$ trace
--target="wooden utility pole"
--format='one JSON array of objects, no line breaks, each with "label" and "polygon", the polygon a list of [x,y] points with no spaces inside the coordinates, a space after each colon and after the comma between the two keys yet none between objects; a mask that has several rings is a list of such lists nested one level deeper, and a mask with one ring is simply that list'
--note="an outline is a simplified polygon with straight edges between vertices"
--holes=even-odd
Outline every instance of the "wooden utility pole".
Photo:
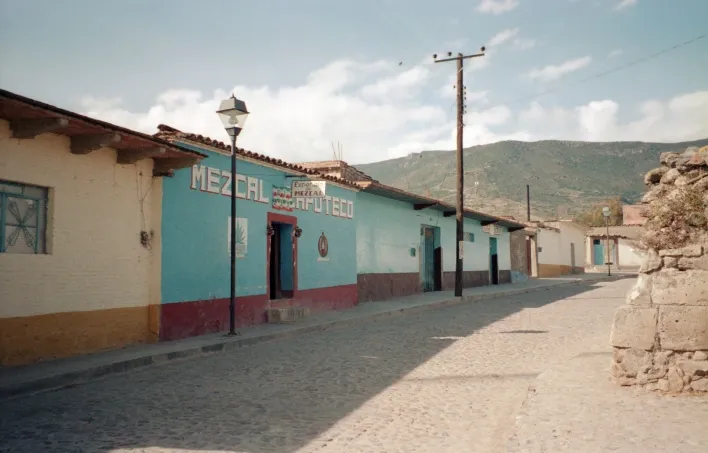
[{"label": "wooden utility pole", "polygon": [[457,298],[462,296],[463,246],[463,241],[464,231],[463,227],[464,209],[464,177],[463,154],[463,135],[466,91],[465,90],[463,76],[463,63],[465,59],[484,56],[485,47],[481,47],[481,53],[470,55],[464,55],[460,52],[456,57],[452,57],[452,53],[448,51],[448,58],[438,59],[437,54],[433,56],[435,63],[455,61],[457,65],[457,80],[456,84],[457,96],[457,146],[456,150],[457,172],[456,205],[456,258],[455,281],[455,290],[454,294]]},{"label": "wooden utility pole", "polygon": [[526,184],[526,195],[527,215],[527,221],[531,223],[531,214],[530,195],[530,185]]}]

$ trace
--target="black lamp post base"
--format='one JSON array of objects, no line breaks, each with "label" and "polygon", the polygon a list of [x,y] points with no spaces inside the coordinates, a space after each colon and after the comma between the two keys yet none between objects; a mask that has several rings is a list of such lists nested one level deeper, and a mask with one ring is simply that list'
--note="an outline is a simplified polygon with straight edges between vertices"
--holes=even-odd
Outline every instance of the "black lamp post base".
[{"label": "black lamp post base", "polygon": [[229,332],[224,335],[228,337],[235,336],[240,336],[241,334],[241,333],[236,331],[234,332]]}]

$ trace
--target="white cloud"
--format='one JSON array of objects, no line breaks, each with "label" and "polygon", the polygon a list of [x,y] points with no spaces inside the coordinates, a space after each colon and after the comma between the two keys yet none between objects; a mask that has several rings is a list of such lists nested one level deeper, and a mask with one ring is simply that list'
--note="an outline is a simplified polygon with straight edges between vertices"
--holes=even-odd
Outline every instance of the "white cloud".
[{"label": "white cloud", "polygon": [[[227,142],[227,137],[215,112],[219,102],[233,93],[247,102],[251,116],[239,140],[239,146],[292,162],[329,159],[333,140],[344,144],[344,158],[354,164],[382,160],[424,150],[453,149],[455,140],[454,98],[425,102],[422,95],[410,96],[406,94],[436,86],[440,82],[423,68],[415,67],[403,71],[394,64],[382,62],[364,63],[340,60],[315,71],[300,86],[239,86],[207,93],[191,90],[168,90],[156,98],[154,105],[145,111],[137,112],[122,108],[117,99],[84,98],[83,109],[87,115],[148,133],[154,133],[160,123]],[[708,91],[686,93],[668,100],[650,100],[643,102],[630,122],[619,121],[620,105],[614,100],[600,99],[570,109],[532,103],[522,111],[512,111],[508,106],[489,104],[489,92],[476,90],[467,95],[468,112],[465,118],[465,146],[488,143],[509,139],[521,140],[566,139],[608,141],[615,140],[678,141],[708,137]]]},{"label": "white cloud", "polygon": [[616,11],[622,10],[629,7],[634,6],[638,3],[638,0],[619,0],[616,4],[613,9]]},{"label": "white cloud", "polygon": [[518,39],[514,39],[513,43],[512,43],[514,48],[518,50],[527,50],[532,48],[536,46],[536,44],[537,44],[535,40],[531,38],[516,38]]},{"label": "white cloud", "polygon": [[572,109],[553,108],[547,109],[536,103],[520,114],[518,127],[524,130],[533,130],[536,136],[542,136],[546,138],[569,139],[592,141],[627,141],[676,142],[708,138],[708,91],[697,91],[676,96],[666,101],[654,99],[645,101],[639,105],[638,114],[634,120],[622,123],[619,119],[620,106],[616,101],[608,99],[590,102]]},{"label": "white cloud", "polygon": [[489,92],[485,90],[483,91],[478,91],[468,92],[466,96],[467,102],[469,104],[475,103],[478,104],[488,104],[489,102],[488,96]]},{"label": "white cloud", "polygon": [[569,60],[557,65],[548,65],[542,68],[537,68],[530,71],[527,75],[533,79],[540,79],[546,81],[556,80],[567,74],[581,69],[591,64],[592,58],[589,56]]},{"label": "white cloud", "polygon": [[361,92],[364,97],[368,99],[384,99],[393,97],[398,98],[407,97],[411,97],[417,94],[418,90],[423,84],[427,78],[430,72],[428,67],[416,66],[401,73],[376,81],[361,88]]},{"label": "white cloud", "polygon": [[501,31],[488,40],[488,44],[487,47],[493,51],[498,47],[506,43],[510,43],[515,50],[527,50],[536,46],[536,41],[531,38],[519,36],[520,28],[510,28]]},{"label": "white cloud", "polygon": [[497,14],[501,14],[512,10],[519,6],[519,0],[482,0],[477,7],[477,11],[483,13]]},{"label": "white cloud", "polygon": [[610,52],[609,53],[607,58],[615,58],[620,56],[623,54],[623,50],[618,48],[619,49],[615,49]]},{"label": "white cloud", "polygon": [[513,29],[507,29],[500,32],[493,36],[488,42],[488,46],[494,48],[492,47],[498,46],[511,39],[515,37],[519,32],[518,27]]}]

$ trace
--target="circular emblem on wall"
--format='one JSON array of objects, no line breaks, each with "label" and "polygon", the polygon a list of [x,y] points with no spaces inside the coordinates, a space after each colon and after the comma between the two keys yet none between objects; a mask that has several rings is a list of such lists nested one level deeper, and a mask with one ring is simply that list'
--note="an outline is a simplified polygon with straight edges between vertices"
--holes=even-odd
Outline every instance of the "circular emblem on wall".
[{"label": "circular emblem on wall", "polygon": [[323,231],[321,235],[319,238],[318,243],[318,247],[319,255],[323,258],[327,257],[328,253],[328,241],[326,236],[324,232]]}]

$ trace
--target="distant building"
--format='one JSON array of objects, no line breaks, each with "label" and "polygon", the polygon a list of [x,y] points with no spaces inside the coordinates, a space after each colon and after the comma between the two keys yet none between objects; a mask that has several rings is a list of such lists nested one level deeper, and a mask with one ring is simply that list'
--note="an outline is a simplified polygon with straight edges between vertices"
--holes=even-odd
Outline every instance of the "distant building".
[{"label": "distant building", "polygon": [[587,228],[571,220],[550,220],[552,221],[532,222],[536,229],[537,261],[537,271],[534,276],[541,277],[554,277],[564,275],[584,273],[586,257],[585,246],[585,233]]},{"label": "distant building", "polygon": [[613,268],[621,270],[637,270],[641,265],[646,254],[640,244],[641,237],[643,233],[643,226],[647,220],[642,213],[646,206],[642,205],[623,205],[623,226],[609,226],[609,261],[607,258],[608,242],[607,227],[598,227],[590,229],[587,234],[587,258],[586,266],[594,270],[605,271],[608,261]]},{"label": "distant building", "polygon": [[[613,267],[622,270],[635,270],[639,268],[645,256],[645,252],[639,245],[643,230],[641,226],[633,225],[609,226],[609,261]],[[606,258],[607,252],[607,231],[606,227],[591,228],[587,233],[587,243],[588,259],[585,265],[600,271],[605,270],[608,262]]]},{"label": "distant building", "polygon": [[645,206],[639,205],[623,205],[623,225],[628,226],[643,226],[647,219],[642,214],[642,210],[647,208]]}]

